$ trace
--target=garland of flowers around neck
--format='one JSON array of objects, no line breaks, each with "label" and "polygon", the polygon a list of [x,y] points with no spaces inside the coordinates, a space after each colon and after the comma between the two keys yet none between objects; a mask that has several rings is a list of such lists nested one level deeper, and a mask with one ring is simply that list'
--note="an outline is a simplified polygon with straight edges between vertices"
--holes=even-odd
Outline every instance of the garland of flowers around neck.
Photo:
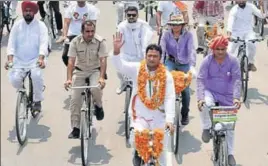
[{"label": "garland of flowers around neck", "polygon": [[[166,69],[164,65],[163,64],[159,64],[154,76],[150,76],[146,69],[146,62],[144,59],[141,63],[141,64],[138,76],[138,95],[141,100],[146,107],[152,110],[156,110],[158,108],[163,104],[166,90]],[[146,90],[147,81],[151,81],[154,82],[153,89],[153,94],[151,98],[147,97]]]}]

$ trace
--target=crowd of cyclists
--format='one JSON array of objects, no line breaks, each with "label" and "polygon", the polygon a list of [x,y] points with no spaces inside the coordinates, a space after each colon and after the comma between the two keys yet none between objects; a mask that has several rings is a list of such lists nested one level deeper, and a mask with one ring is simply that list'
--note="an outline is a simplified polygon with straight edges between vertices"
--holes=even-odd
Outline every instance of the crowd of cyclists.
[{"label": "crowd of cyclists", "polygon": [[[209,130],[211,126],[209,115],[209,108],[217,103],[224,106],[236,105],[238,109],[240,105],[241,76],[237,54],[239,43],[229,42],[231,38],[239,38],[243,40],[256,39],[256,34],[253,29],[253,15],[263,19],[268,18],[267,1],[262,1],[266,13],[257,8],[253,3],[241,0],[234,3],[229,13],[226,26],[224,22],[225,12],[224,3],[232,3],[225,1],[195,1],[192,10],[188,7],[186,2],[178,1],[158,1],[156,16],[157,33],[159,37],[159,44],[153,44],[154,31],[148,23],[139,17],[141,9],[147,6],[141,1],[122,1],[104,2],[116,5],[117,18],[116,22],[117,32],[114,36],[113,43],[112,60],[117,72],[120,84],[116,91],[119,96],[125,88],[124,74],[133,79],[133,89],[129,111],[132,118],[132,126],[138,130],[161,128],[168,128],[172,133],[175,115],[175,85],[170,72],[175,70],[185,73],[191,73],[197,78],[197,92],[198,104],[202,126],[202,140],[207,143],[210,139]],[[96,119],[101,121],[104,117],[104,107],[102,101],[102,94],[106,84],[107,59],[109,52],[106,40],[96,32],[96,27],[101,11],[97,8],[96,1],[63,1],[65,11],[60,11],[60,1],[50,1],[54,14],[58,34],[57,43],[70,42],[63,47],[62,60],[67,68],[67,79],[64,84],[66,91],[72,86],[83,86],[88,77],[92,86],[97,84],[101,86],[91,89],[95,108]],[[24,0],[21,5],[23,18],[15,22],[9,35],[7,50],[7,61],[5,68],[10,69],[9,78],[14,88],[18,89],[23,86],[23,79],[28,71],[31,71],[34,95],[34,116],[38,115],[42,109],[41,104],[44,99],[43,92],[44,84],[42,70],[46,65],[49,53],[48,46],[48,29],[43,21],[46,14],[43,7],[44,1],[33,2]],[[71,126],[72,130],[68,138],[79,138],[80,132],[80,111],[82,104],[81,89],[72,89],[70,105],[71,115]],[[190,103],[190,89],[188,85],[182,92],[181,125],[189,125]],[[206,43],[205,28],[207,24],[213,26],[217,24],[222,28],[226,27],[227,35],[215,34],[208,44]],[[247,53],[249,61],[248,69],[253,72],[258,71],[255,64],[256,54],[256,44],[247,42]],[[234,150],[234,131],[229,131],[228,136],[228,165],[235,165]],[[205,47],[210,49],[198,70],[196,66],[196,55],[204,51]],[[196,33],[198,42],[196,47],[193,39],[195,34],[191,32],[191,25],[198,27]],[[16,18],[17,1],[12,1],[12,18]],[[135,149],[133,164],[140,163],[141,158]],[[159,160],[160,166],[167,166],[164,152]],[[192,18],[194,22],[190,22],[188,13],[190,9],[193,13]],[[35,17],[39,10],[41,20]]]}]

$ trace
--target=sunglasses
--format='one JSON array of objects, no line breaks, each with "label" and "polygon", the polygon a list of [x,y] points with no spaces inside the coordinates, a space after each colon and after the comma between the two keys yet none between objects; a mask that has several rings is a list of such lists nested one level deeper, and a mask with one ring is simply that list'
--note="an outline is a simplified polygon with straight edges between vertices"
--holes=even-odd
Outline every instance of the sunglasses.
[{"label": "sunglasses", "polygon": [[127,14],[127,17],[136,17],[138,15],[136,14]]}]

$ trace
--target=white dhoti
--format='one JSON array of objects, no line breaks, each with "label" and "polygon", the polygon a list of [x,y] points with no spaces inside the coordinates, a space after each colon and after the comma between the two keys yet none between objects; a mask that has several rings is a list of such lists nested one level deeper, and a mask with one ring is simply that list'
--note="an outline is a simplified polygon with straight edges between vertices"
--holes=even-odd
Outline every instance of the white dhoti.
[{"label": "white dhoti", "polygon": [[[200,114],[201,122],[203,130],[204,129],[210,129],[212,125],[212,124],[209,112],[210,111],[209,107],[215,106],[215,101],[213,96],[209,91],[205,91],[205,106]],[[227,133],[227,139],[228,153],[229,155],[233,155],[234,153],[234,131],[230,130],[228,130]]]},{"label": "white dhoti", "polygon": [[38,68],[26,69],[19,68],[15,68],[11,70],[9,74],[9,79],[14,88],[19,89],[23,87],[23,80],[26,75],[28,71],[31,71],[31,76],[33,87],[33,101],[35,102],[42,101],[44,100],[43,91],[43,86],[44,86],[42,73],[42,69]]},{"label": "white dhoti", "polygon": [[[143,131],[141,130],[148,129],[152,130],[157,129],[163,129],[164,132],[165,130],[165,120],[164,118],[160,119],[161,118],[148,119],[150,120],[141,117],[137,117],[137,118],[132,124],[132,125],[134,128],[134,130]],[[170,150],[168,146],[168,142],[170,137],[169,137],[167,133],[166,133],[164,137],[163,144],[163,151],[159,159],[159,162],[160,166],[173,166],[169,164],[171,163],[167,163],[168,150],[169,152]],[[130,138],[130,142],[133,148],[134,148],[133,153],[133,157],[135,153],[135,142],[134,144],[135,139],[134,132],[132,132]]]}]

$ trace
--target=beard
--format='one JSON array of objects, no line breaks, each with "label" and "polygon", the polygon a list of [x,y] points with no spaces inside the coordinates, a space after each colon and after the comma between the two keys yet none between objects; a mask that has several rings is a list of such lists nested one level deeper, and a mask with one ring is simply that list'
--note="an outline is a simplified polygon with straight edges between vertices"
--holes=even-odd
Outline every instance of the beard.
[{"label": "beard", "polygon": [[244,4],[239,4],[237,5],[241,8],[245,8],[246,4],[247,3],[242,3]]},{"label": "beard", "polygon": [[30,22],[34,19],[34,16],[29,15],[25,15],[24,17],[25,21],[29,23]]}]

